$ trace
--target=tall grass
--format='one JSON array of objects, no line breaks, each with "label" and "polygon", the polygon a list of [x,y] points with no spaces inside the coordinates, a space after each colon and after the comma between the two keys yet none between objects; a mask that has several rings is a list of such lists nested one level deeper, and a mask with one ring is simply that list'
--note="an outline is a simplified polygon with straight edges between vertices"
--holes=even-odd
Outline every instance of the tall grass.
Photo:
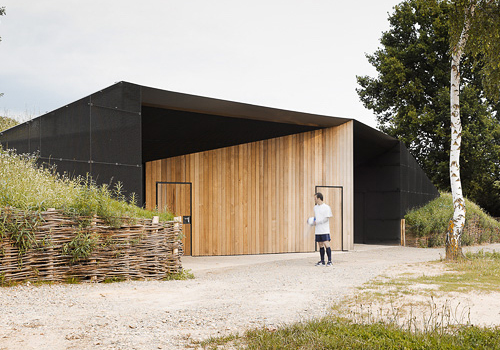
[{"label": "tall grass", "polygon": [[[405,216],[406,222],[412,232],[419,237],[429,236],[431,246],[444,244],[444,233],[446,232],[449,222],[453,215],[453,201],[451,193],[441,193],[440,197],[430,202],[426,205],[420,208],[409,211]],[[483,235],[482,239],[486,241],[491,241],[493,237],[497,237],[500,230],[500,222],[499,222],[487,214],[477,205],[465,198],[466,206],[466,225],[468,220],[475,218],[478,222]],[[465,230],[461,241],[465,245],[473,243],[468,237]]]},{"label": "tall grass", "polygon": [[393,323],[379,322],[365,324],[338,317],[326,317],[321,319],[281,327],[275,331],[260,329],[249,331],[242,336],[232,336],[208,339],[200,344],[204,349],[279,349],[305,349],[310,350],[333,349],[429,349],[500,349],[500,330],[493,328],[480,327],[469,325],[457,326],[444,333],[438,330],[416,331],[405,329]]},{"label": "tall grass", "polygon": [[124,216],[140,218],[151,218],[155,216],[160,216],[160,220],[172,220],[172,215],[167,212],[150,211],[138,207],[135,202],[135,198],[133,194],[127,198],[123,195],[120,183],[111,189],[108,185],[98,185],[89,177],[77,177],[71,178],[66,175],[59,175],[54,167],[48,166],[41,166],[37,164],[36,157],[28,155],[19,155],[12,151],[0,148],[0,206],[9,206],[25,210],[45,210],[49,208],[61,209],[68,214],[84,216],[98,215],[104,218],[120,217]]}]

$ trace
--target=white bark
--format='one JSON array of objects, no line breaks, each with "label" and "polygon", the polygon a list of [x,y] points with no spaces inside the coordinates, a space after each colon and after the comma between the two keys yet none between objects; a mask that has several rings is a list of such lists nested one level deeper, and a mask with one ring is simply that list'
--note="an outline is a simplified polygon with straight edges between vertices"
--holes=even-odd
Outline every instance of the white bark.
[{"label": "white bark", "polygon": [[459,66],[460,64],[461,50],[457,50],[458,52],[452,54],[451,83],[450,99],[451,109],[451,138],[450,161],[450,174],[451,188],[453,199],[454,210],[453,219],[453,228],[451,233],[459,243],[460,239],[465,222],[465,204],[462,191],[460,172],[460,152],[462,129],[460,115],[459,95],[460,79],[460,73]]},{"label": "white bark", "polygon": [[458,43],[452,50],[451,77],[450,102],[451,112],[451,138],[450,161],[450,178],[454,209],[453,220],[453,224],[450,228],[447,238],[447,245],[457,245],[450,250],[456,254],[460,251],[460,240],[463,229],[465,225],[465,202],[463,197],[460,173],[460,152],[462,129],[460,115],[460,105],[459,101],[460,85],[460,63],[468,37],[471,19],[474,13],[475,5],[472,5],[469,13],[466,14],[463,29]]}]

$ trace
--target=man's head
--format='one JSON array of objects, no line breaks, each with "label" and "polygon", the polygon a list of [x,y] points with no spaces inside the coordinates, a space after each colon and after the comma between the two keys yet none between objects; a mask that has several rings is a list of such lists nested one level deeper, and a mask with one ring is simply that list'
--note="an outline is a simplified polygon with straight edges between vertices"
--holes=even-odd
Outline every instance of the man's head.
[{"label": "man's head", "polygon": [[323,200],[323,196],[322,193],[317,192],[314,196],[316,206],[317,205],[322,204]]}]

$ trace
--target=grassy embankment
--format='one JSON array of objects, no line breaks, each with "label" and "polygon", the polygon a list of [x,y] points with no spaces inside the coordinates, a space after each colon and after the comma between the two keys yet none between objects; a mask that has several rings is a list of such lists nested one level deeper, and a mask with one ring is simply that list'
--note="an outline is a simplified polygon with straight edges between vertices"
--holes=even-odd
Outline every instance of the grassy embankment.
[{"label": "grassy embankment", "polygon": [[[453,215],[453,206],[452,195],[449,193],[441,193],[441,196],[422,207],[411,211],[405,216],[407,226],[412,233],[419,237],[427,237],[428,246],[443,246],[445,243],[445,235],[448,225],[450,219]],[[461,239],[462,245],[469,245],[487,243],[500,242],[500,222],[496,220],[487,214],[476,204],[466,199],[466,224]]]},{"label": "grassy embankment", "polygon": [[119,182],[113,189],[106,185],[97,186],[90,178],[72,177],[56,173],[55,168],[48,166],[39,166],[36,162],[36,158],[25,155],[18,155],[11,151],[0,149],[0,207],[11,207],[28,211],[42,211],[50,208],[61,209],[69,215],[82,216],[97,215],[111,222],[115,218],[125,217],[140,218],[151,218],[158,215],[162,221],[173,219],[171,213],[146,210],[136,206],[134,193],[127,198],[122,194]]},{"label": "grassy embankment", "polygon": [[[415,305],[408,302],[411,296],[421,297],[422,292],[427,297],[453,292],[456,299],[458,293],[485,293],[500,291],[500,253],[479,253],[467,254],[465,260],[458,262],[437,262],[433,264],[445,264],[446,272],[441,274],[425,276],[402,276],[373,281],[362,287],[359,295],[352,296],[332,308],[332,316],[306,322],[280,327],[275,331],[260,329],[251,330],[241,335],[236,334],[224,337],[208,339],[200,344],[206,349],[333,349],[500,349],[500,329],[471,325],[466,308],[458,311],[449,306],[438,308],[436,304],[428,303],[427,312],[422,314],[416,313]],[[378,314],[365,305],[384,299],[388,304],[390,299],[391,314]],[[427,285],[434,288],[414,289],[415,284]],[[404,303],[397,304],[397,300]]]}]

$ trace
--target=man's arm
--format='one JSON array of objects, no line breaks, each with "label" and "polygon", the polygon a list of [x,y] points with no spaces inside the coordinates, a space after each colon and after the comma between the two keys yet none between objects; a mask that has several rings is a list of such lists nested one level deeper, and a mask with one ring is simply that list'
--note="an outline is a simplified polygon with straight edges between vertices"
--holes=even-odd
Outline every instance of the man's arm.
[{"label": "man's arm", "polygon": [[318,224],[326,223],[328,221],[329,217],[326,217],[322,218],[318,218],[320,219],[315,218],[315,222],[316,226]]}]

